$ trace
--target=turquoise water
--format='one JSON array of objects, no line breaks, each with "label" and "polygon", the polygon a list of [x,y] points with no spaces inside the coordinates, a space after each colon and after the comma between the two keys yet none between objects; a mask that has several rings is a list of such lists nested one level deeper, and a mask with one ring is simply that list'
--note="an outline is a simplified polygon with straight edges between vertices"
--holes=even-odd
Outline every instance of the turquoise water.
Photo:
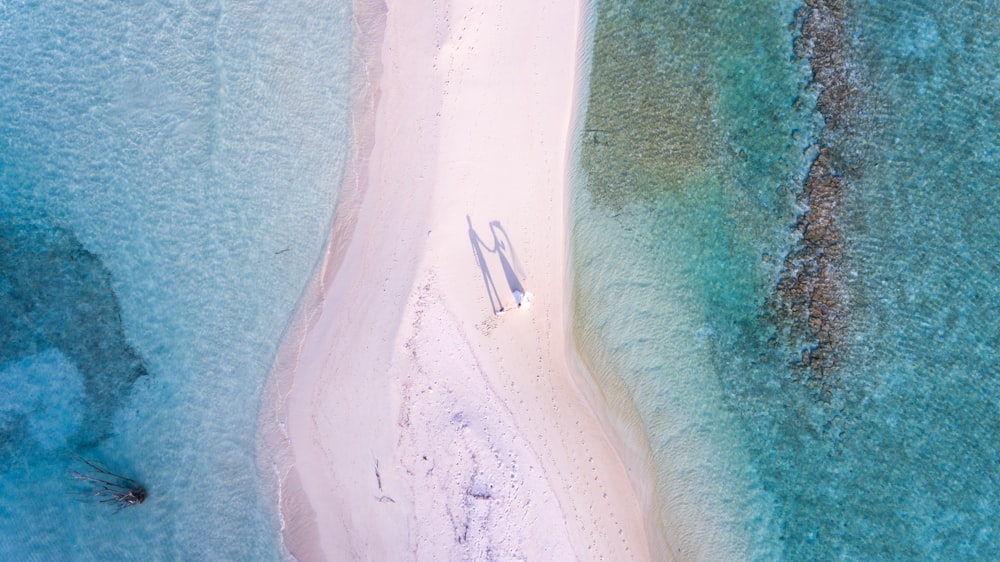
[{"label": "turquoise water", "polygon": [[[348,2],[275,3],[2,3],[0,12],[0,258],[0,560],[94,559],[259,560],[281,558],[277,530],[255,458],[258,401],[281,334],[322,252],[347,154],[351,22]],[[88,497],[68,473],[83,468],[72,455],[93,459],[146,485],[150,499],[118,513]]]},{"label": "turquoise water", "polygon": [[[856,2],[843,12],[841,53],[857,80],[845,115],[822,116],[810,65],[794,48],[804,14],[795,2],[656,2],[603,0],[597,4],[590,89],[580,146],[579,182],[574,195],[574,256],[577,335],[587,361],[603,385],[620,388],[624,407],[636,411],[653,450],[667,540],[677,551],[702,559],[999,559],[1000,551],[997,464],[1000,459],[999,323],[1000,301],[1000,77],[1000,8],[990,3]],[[835,220],[843,239],[843,257],[830,263],[845,321],[835,330],[834,369],[821,372],[799,362],[812,343],[792,327],[809,319],[789,317],[779,286],[802,244],[796,222],[809,207],[803,196],[805,177],[820,147],[830,151],[843,182]]]}]

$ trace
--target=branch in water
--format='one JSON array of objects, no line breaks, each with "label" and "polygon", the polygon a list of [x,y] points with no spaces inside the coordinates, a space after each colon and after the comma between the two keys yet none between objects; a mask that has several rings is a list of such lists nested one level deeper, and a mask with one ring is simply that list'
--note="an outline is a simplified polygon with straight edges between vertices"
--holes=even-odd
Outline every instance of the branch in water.
[{"label": "branch in water", "polygon": [[140,504],[147,498],[147,492],[144,486],[132,479],[116,474],[97,464],[81,457],[77,457],[78,460],[88,466],[91,472],[87,473],[76,471],[71,471],[71,475],[74,479],[82,481],[92,488],[93,496],[99,498],[100,503],[112,503],[117,505],[119,509]]}]

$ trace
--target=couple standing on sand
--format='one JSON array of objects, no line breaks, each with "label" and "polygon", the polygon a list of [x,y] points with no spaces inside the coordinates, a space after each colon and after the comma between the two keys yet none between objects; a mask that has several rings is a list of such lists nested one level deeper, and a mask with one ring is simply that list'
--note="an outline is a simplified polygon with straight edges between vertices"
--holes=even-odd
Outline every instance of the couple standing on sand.
[{"label": "couple standing on sand", "polygon": [[[533,296],[530,292],[524,290],[521,280],[524,276],[522,268],[516,257],[508,235],[499,221],[491,221],[490,227],[493,238],[493,245],[487,245],[477,234],[471,223],[471,217],[467,214],[467,221],[469,225],[469,235],[475,257],[483,275],[485,285],[495,315],[502,315],[509,309],[502,304],[502,300],[491,275],[484,251],[498,255],[504,274],[514,298],[517,308],[526,309],[530,307]],[[509,260],[507,254],[508,250],[510,254]]]},{"label": "couple standing on sand", "polygon": [[[522,309],[526,309],[530,308],[533,296],[531,292],[522,292],[516,289],[513,294],[517,308]],[[497,312],[497,316],[502,315],[508,310],[502,305]]]}]

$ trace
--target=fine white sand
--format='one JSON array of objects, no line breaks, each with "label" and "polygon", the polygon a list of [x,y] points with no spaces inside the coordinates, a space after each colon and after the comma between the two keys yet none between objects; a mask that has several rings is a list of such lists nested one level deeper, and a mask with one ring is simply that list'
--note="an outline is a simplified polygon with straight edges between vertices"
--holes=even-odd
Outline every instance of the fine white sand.
[{"label": "fine white sand", "polygon": [[[390,0],[385,8],[358,2],[358,58],[366,62],[356,95],[355,166],[348,175],[326,258],[280,351],[265,402],[262,428],[266,467],[275,475],[284,545],[297,560],[645,560],[667,556],[651,499],[653,486],[643,442],[617,423],[577,358],[569,331],[571,289],[567,259],[569,145],[582,76],[578,56],[583,10],[576,0],[424,0]],[[514,290],[532,292],[531,309],[515,309]],[[501,306],[513,308],[501,316],[493,314]]]}]

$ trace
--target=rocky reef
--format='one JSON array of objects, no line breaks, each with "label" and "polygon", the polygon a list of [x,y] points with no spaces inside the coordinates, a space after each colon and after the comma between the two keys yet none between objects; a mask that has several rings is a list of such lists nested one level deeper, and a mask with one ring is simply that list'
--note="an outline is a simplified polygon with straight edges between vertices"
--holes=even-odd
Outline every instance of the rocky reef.
[{"label": "rocky reef", "polygon": [[796,368],[810,381],[828,390],[842,346],[850,309],[844,277],[845,244],[840,222],[840,205],[843,194],[850,184],[848,178],[851,163],[840,148],[857,121],[860,78],[851,61],[845,22],[847,3],[842,0],[807,0],[797,14],[802,29],[795,45],[795,54],[809,62],[814,77],[809,87],[816,91],[818,109],[824,120],[824,127],[815,147],[815,157],[798,198],[798,203],[804,210],[794,226],[799,242],[786,257],[781,277],[776,290],[778,314],[789,327],[791,340],[802,349]]}]

